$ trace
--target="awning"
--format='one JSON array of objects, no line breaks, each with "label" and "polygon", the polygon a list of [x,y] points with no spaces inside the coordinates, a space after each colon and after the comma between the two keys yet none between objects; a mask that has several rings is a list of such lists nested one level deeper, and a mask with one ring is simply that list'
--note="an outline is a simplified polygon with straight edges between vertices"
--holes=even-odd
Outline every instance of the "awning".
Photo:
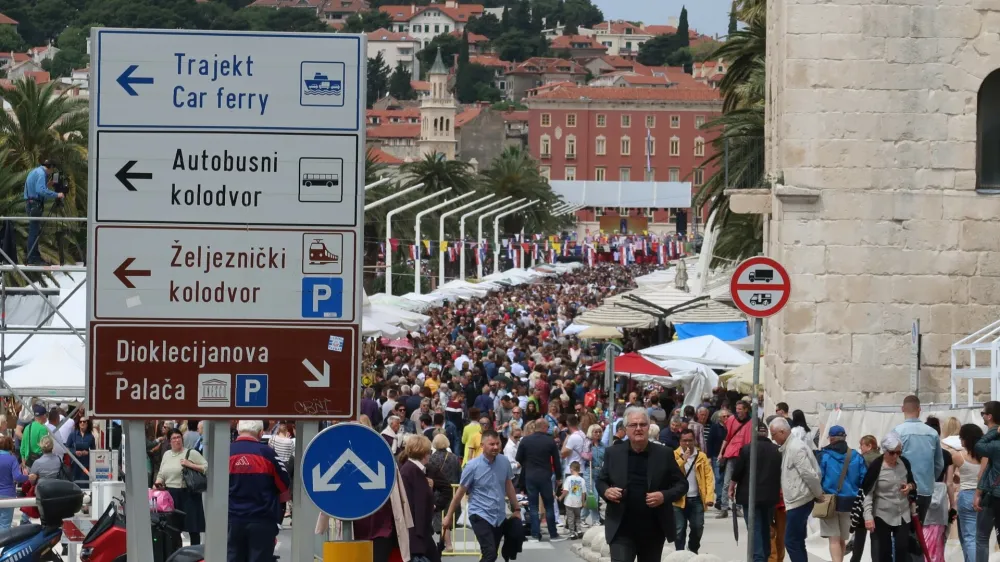
[{"label": "awning", "polygon": [[[670,372],[635,352],[631,352],[626,354],[616,357],[614,363],[614,371],[616,375],[643,375],[669,377]],[[605,370],[606,366],[606,361],[601,361],[591,365],[591,372],[601,372]]]}]

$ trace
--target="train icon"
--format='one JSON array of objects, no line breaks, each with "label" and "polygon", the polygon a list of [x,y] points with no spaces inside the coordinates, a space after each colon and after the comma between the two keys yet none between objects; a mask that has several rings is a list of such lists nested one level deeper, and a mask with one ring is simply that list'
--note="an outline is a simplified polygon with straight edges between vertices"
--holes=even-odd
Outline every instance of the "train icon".
[{"label": "train icon", "polygon": [[339,256],[329,251],[322,239],[317,238],[310,244],[308,257],[310,265],[334,264],[339,263],[340,259]]}]

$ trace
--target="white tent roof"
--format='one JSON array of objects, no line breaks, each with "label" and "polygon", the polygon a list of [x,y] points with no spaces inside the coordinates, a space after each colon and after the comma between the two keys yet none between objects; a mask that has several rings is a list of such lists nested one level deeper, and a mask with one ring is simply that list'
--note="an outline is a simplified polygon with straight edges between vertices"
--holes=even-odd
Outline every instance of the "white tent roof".
[{"label": "white tent roof", "polygon": [[702,364],[713,369],[729,369],[743,365],[751,361],[750,356],[714,336],[708,335],[671,342],[641,350],[639,353],[653,360],[664,360],[677,359],[691,361]]},{"label": "white tent roof", "polygon": [[376,293],[368,297],[370,302],[374,305],[386,305],[414,312],[421,312],[430,307],[430,304],[420,301],[408,299],[398,296],[392,295],[388,295],[384,293]]}]

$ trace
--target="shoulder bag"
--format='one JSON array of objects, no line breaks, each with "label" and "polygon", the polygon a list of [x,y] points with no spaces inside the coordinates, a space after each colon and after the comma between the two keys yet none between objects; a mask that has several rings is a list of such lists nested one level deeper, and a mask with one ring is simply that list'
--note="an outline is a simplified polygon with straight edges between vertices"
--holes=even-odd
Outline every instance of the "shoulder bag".
[{"label": "shoulder bag", "polygon": [[[203,473],[199,471],[185,467],[182,467],[182,476],[185,486],[190,492],[197,493],[207,492],[207,476]],[[188,461],[192,450],[188,449],[184,459]]]},{"label": "shoulder bag", "polygon": [[853,450],[849,449],[845,457],[836,492],[835,494],[823,494],[823,501],[814,504],[811,516],[821,519],[827,519],[835,516],[837,512],[836,507],[837,497],[842,489],[851,461]]}]

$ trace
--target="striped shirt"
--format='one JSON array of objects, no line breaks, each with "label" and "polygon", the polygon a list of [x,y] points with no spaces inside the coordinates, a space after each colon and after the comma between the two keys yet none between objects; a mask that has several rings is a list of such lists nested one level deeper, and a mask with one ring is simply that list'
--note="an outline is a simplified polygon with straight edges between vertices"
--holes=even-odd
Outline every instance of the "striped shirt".
[{"label": "striped shirt", "polygon": [[287,463],[294,453],[295,447],[295,442],[294,438],[285,437],[278,435],[274,435],[269,440],[269,444],[274,451],[276,456],[283,462]]}]

